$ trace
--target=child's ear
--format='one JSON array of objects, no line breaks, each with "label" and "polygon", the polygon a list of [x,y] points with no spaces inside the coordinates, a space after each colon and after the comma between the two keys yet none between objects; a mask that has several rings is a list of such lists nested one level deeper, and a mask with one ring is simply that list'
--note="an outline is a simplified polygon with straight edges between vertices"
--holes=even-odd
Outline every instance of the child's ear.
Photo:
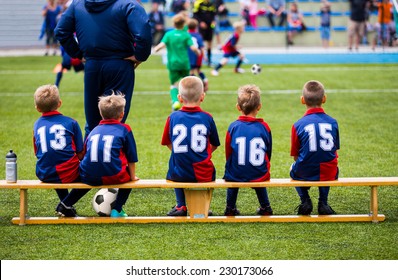
[{"label": "child's ear", "polygon": [[322,99],[322,103],[325,103],[327,98],[326,94],[325,94]]},{"label": "child's ear", "polygon": [[35,108],[40,114],[42,112],[35,104]]},{"label": "child's ear", "polygon": [[203,92],[200,99],[200,102],[203,102],[204,98],[205,98],[206,94],[207,93]]},{"label": "child's ear", "polygon": [[61,101],[60,99],[57,107],[57,109],[61,107],[62,103],[62,99]]},{"label": "child's ear", "polygon": [[183,100],[180,93],[179,95],[178,93],[177,97],[180,103],[182,104],[183,102]]},{"label": "child's ear", "polygon": [[237,109],[240,113],[242,110],[238,103],[237,102],[236,106]]},{"label": "child's ear", "polygon": [[304,96],[301,96],[301,102],[302,104],[306,104],[305,101]]},{"label": "child's ear", "polygon": [[260,111],[262,107],[262,106],[261,102],[257,108],[257,111]]},{"label": "child's ear", "polygon": [[123,112],[125,111],[121,112],[120,117],[118,118],[123,119],[125,113]]}]

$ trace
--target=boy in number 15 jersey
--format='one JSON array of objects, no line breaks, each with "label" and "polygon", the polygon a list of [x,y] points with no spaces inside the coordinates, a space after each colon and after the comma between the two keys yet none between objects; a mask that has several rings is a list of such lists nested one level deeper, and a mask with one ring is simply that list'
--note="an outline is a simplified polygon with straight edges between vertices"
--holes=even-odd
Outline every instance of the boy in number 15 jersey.
[{"label": "boy in number 15 jersey", "polygon": [[[183,106],[180,111],[173,112],[168,118],[165,125],[163,134],[161,144],[166,146],[171,150],[171,154],[169,162],[169,169],[167,175],[168,180],[179,182],[207,182],[215,180],[215,169],[211,159],[212,153],[220,144],[217,129],[214,121],[211,115],[201,110],[200,105],[204,99],[205,95],[202,82],[198,77],[191,76],[181,79],[179,86],[179,93],[178,97]],[[171,216],[187,216],[187,210],[184,192],[182,188],[176,188],[175,190],[177,205],[166,215]]]},{"label": "boy in number 15 jersey", "polygon": [[[226,160],[224,180],[228,181],[239,182],[258,182],[270,180],[270,163],[272,151],[272,137],[270,128],[264,120],[256,117],[258,112],[261,108],[260,89],[254,85],[246,85],[238,89],[238,101],[236,106],[242,115],[229,126],[226,136],[225,144]],[[272,215],[273,213],[268,197],[267,189],[263,188],[253,188],[256,192],[260,206],[257,210],[257,215]],[[239,188],[228,188],[226,208],[224,214],[227,216],[233,216],[241,214],[236,206],[237,199]]]},{"label": "boy in number 15 jersey", "polygon": [[[336,180],[338,177],[338,159],[337,151],[340,147],[339,133],[338,124],[336,120],[325,113],[321,105],[326,102],[326,97],[324,87],[319,81],[309,81],[304,85],[302,93],[301,103],[306,105],[307,109],[306,114],[292,126],[291,141],[291,155],[295,160],[291,168],[290,175],[293,180],[320,181]],[[309,215],[313,208],[311,199],[309,195],[309,187],[297,187],[296,189],[301,199],[301,203],[298,208],[298,215]],[[328,196],[330,187],[319,187],[319,193],[318,214],[325,215],[335,214],[335,212],[328,204]]]}]

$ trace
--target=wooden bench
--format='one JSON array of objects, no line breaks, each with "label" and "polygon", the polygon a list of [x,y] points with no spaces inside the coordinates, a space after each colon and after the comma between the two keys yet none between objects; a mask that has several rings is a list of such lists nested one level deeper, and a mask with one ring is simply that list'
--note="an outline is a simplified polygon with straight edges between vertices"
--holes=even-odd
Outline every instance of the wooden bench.
[{"label": "wooden bench", "polygon": [[[377,189],[381,186],[398,186],[398,177],[363,177],[359,178],[341,178],[335,181],[323,181],[319,182],[307,181],[296,181],[289,179],[272,179],[266,182],[243,183],[229,182],[219,179],[213,182],[203,183],[179,183],[163,180],[140,179],[139,181],[131,182],[119,185],[93,187],[82,183],[54,184],[44,183],[37,180],[20,180],[16,183],[8,183],[4,180],[0,180],[0,189],[19,189],[20,193],[20,216],[12,219],[12,223],[21,225],[30,224],[70,224],[115,223],[170,223],[193,222],[362,222],[366,221],[377,222],[385,220],[385,216],[378,213],[378,200]],[[164,189],[167,188],[183,188],[185,192],[189,216],[185,217],[133,217],[121,218],[99,217],[81,217],[71,218],[49,217],[28,217],[28,190],[36,189],[73,188],[92,188],[99,189],[104,187],[127,188],[139,189],[156,188]],[[370,187],[370,210],[369,214],[339,215],[310,215],[306,216],[298,215],[294,215],[250,216],[237,216],[233,217],[219,216],[208,216],[208,212],[212,197],[213,188],[242,188],[265,187],[269,188],[286,187],[297,187],[317,187],[321,186],[340,187]]]}]

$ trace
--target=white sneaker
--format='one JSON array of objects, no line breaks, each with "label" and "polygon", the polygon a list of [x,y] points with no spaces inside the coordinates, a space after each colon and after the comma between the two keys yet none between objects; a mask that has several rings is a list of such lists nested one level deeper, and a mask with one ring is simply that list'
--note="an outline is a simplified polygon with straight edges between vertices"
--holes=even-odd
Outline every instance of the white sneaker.
[{"label": "white sneaker", "polygon": [[245,73],[245,70],[241,68],[235,68],[235,73]]},{"label": "white sneaker", "polygon": [[219,72],[217,70],[213,69],[211,72],[211,75],[215,76],[219,76]]}]

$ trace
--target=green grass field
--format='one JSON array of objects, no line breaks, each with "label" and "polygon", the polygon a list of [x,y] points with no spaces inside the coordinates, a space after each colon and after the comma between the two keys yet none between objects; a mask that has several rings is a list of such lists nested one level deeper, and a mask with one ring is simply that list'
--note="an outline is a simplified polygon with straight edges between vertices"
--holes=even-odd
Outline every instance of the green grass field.
[{"label": "green grass field", "polygon": [[[19,194],[17,190],[0,190],[0,260],[49,260],[53,259],[92,260],[177,260],[224,260],[228,259],[241,260],[364,260],[368,259],[393,260],[398,259],[398,188],[382,187],[379,191],[380,213],[386,214],[386,221],[378,224],[366,223],[314,223],[179,224],[53,225],[29,226],[15,226],[9,221],[19,213]],[[212,114],[216,122],[222,144],[229,124],[239,116],[235,108],[237,87],[252,82],[262,89],[263,107],[259,115],[269,123],[273,136],[273,153],[271,163],[271,177],[276,178],[287,178],[292,160],[290,153],[290,130],[293,123],[304,114],[305,108],[299,101],[301,88],[307,80],[318,79],[324,84],[328,93],[325,111],[339,121],[341,144],[339,155],[340,177],[397,176],[398,126],[398,65],[298,65],[263,66],[263,72],[257,76],[247,73],[240,75],[233,74],[231,68],[222,69],[220,77],[211,77],[208,68],[204,69],[210,79],[210,88],[203,104],[204,109]],[[0,58],[0,164],[0,178],[5,178],[4,165],[6,152],[12,148],[18,155],[18,179],[35,179],[35,158],[32,145],[32,127],[39,114],[34,109],[33,94],[38,86],[54,82],[53,66],[60,61],[59,57]],[[137,142],[139,159],[137,174],[140,178],[165,178],[169,154],[168,149],[159,145],[164,124],[170,110],[167,72],[159,56],[153,56],[137,69],[136,86],[128,122],[132,128]],[[131,216],[163,216],[175,204],[174,190],[133,190],[124,210]],[[60,88],[63,105],[59,111],[78,120],[83,129],[84,123],[83,100],[83,74],[65,73]],[[331,188],[329,202],[339,214],[356,214],[369,213],[369,190],[360,188]],[[57,198],[54,191],[39,190],[29,192],[29,213],[33,216],[53,216]],[[295,189],[270,189],[269,194],[274,213],[280,215],[294,214],[299,201]],[[241,189],[238,199],[238,206],[243,215],[253,215],[258,205],[254,190]],[[94,216],[90,201],[95,191],[91,191],[75,205],[81,216]],[[225,205],[225,190],[215,190],[211,208],[216,215],[222,215]],[[224,170],[224,144],[213,155],[218,178],[222,178]],[[318,190],[314,188],[310,193],[316,203]]]}]

